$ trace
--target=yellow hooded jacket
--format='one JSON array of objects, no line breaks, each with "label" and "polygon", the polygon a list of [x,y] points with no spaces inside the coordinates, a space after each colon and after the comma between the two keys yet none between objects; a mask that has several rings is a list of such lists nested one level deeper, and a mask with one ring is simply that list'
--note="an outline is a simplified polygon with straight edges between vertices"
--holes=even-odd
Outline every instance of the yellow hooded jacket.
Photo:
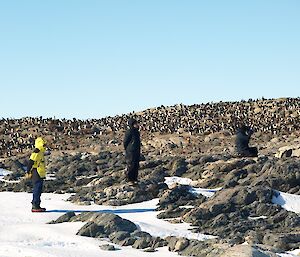
[{"label": "yellow hooded jacket", "polygon": [[46,141],[43,138],[39,137],[35,140],[35,148],[39,149],[39,151],[38,153],[34,152],[31,154],[30,159],[30,160],[34,161],[34,163],[32,167],[32,169],[36,168],[38,173],[40,177],[41,178],[45,178],[46,176],[45,160],[44,155],[46,149],[45,148]]}]

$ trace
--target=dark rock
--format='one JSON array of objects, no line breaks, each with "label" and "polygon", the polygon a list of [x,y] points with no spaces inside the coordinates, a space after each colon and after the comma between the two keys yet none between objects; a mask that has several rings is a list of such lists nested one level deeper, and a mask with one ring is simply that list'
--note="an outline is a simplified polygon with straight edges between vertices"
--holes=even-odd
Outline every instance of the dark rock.
[{"label": "dark rock", "polygon": [[267,161],[262,168],[259,179],[253,181],[252,185],[265,184],[274,189],[280,191],[287,192],[292,189],[300,185],[300,159],[290,158],[292,159],[272,159]]},{"label": "dark rock", "polygon": [[117,231],[115,232],[114,232],[109,235],[109,239],[114,243],[117,244],[121,244],[121,242],[125,240],[125,239],[130,237],[130,233],[122,231]]},{"label": "dark rock", "polygon": [[231,162],[226,162],[221,166],[220,171],[221,172],[228,173],[233,170],[236,170],[234,174],[236,176],[240,176],[243,174],[247,174],[247,171],[243,170],[244,167],[250,164],[256,163],[254,162],[256,161],[249,159],[236,159],[234,160],[229,161]]},{"label": "dark rock", "polygon": [[254,202],[257,198],[256,191],[252,191],[244,190],[247,188],[240,188],[242,189],[238,192],[237,193],[234,199],[234,202],[239,205],[244,205],[242,204],[248,205]]},{"label": "dark rock", "polygon": [[293,249],[295,249],[300,247],[300,233],[285,233],[279,234],[271,233],[267,233],[264,237],[263,239],[263,243],[268,245],[272,245],[274,247],[278,249],[281,249],[286,251],[292,248]]},{"label": "dark rock", "polygon": [[[291,244],[277,236],[275,241],[273,236],[263,238],[262,234],[257,233],[257,231],[268,231],[279,232],[284,235],[289,234],[291,227],[295,230],[299,227],[299,215],[284,210],[279,206],[272,204],[272,197],[274,192],[269,188],[255,186],[237,186],[233,188],[223,189],[197,207],[184,214],[182,218],[186,222],[190,223],[198,227],[192,231],[214,235],[224,239],[228,243],[233,245],[242,243],[246,240],[253,243],[263,243],[267,245],[271,245],[276,244],[278,249],[291,249],[297,242],[293,239]],[[252,234],[248,233],[252,230]]]},{"label": "dark rock", "polygon": [[257,231],[249,230],[245,235],[245,240],[249,245],[253,245],[262,244],[263,239],[264,235],[264,233],[259,231]]},{"label": "dark rock", "polygon": [[152,253],[158,251],[154,248],[150,247],[145,249],[142,251]]},{"label": "dark rock", "polygon": [[162,164],[163,163],[162,160],[154,160],[147,162],[143,164],[142,163],[140,169],[152,169]]},{"label": "dark rock", "polygon": [[221,227],[228,224],[229,223],[229,219],[227,215],[223,213],[222,213],[218,215],[213,219],[213,220],[211,224],[211,226],[216,228]]},{"label": "dark rock", "polygon": [[212,218],[212,214],[209,211],[209,210],[202,208],[195,208],[190,211],[191,212],[186,213],[183,217],[183,219],[185,222],[194,224],[198,222],[199,221],[203,220],[207,220],[211,218]]},{"label": "dark rock", "polygon": [[165,210],[166,211],[160,212],[157,216],[157,218],[162,219],[171,219],[178,218],[182,216],[188,212],[190,210],[178,207],[177,208],[171,205]]},{"label": "dark rock", "polygon": [[181,207],[183,206],[198,205],[205,201],[206,201],[206,197],[202,195],[197,195],[193,193],[192,194],[191,187],[189,186],[184,186],[180,185],[176,187],[175,188],[166,190],[163,194],[160,195],[160,198],[158,210],[165,210],[156,216],[163,219],[170,218],[176,218],[182,216],[190,210]]},{"label": "dark rock", "polygon": [[229,180],[226,182],[225,183],[223,187],[224,189],[228,188],[232,188],[238,185],[239,184],[236,179],[231,179],[233,180]]},{"label": "dark rock", "polygon": [[180,255],[189,256],[206,257],[210,257],[219,256],[225,250],[218,248],[218,247],[206,242],[195,240],[189,240],[189,245],[180,252]]},{"label": "dark rock", "polygon": [[89,222],[79,231],[81,235],[83,232],[85,236],[87,234],[93,236],[91,237],[96,237],[99,229],[99,233],[103,233],[107,235],[108,236],[113,233],[117,231],[122,231],[130,233],[136,230],[138,230],[137,229],[136,225],[132,222],[128,220],[122,218],[112,213],[99,213],[92,212],[88,213],[84,213],[72,218],[71,221],[76,221]]},{"label": "dark rock", "polygon": [[97,237],[104,234],[104,230],[103,226],[101,226],[93,222],[89,222],[83,226],[78,232],[77,235],[83,236],[96,238]]},{"label": "dark rock", "polygon": [[202,156],[199,160],[199,164],[203,165],[203,164],[215,162],[221,159],[217,156],[204,155],[206,156]]},{"label": "dark rock", "polygon": [[173,176],[182,176],[187,170],[187,166],[188,164],[185,159],[181,158],[180,159],[176,159],[170,163],[169,170],[170,168],[170,175]]},{"label": "dark rock", "polygon": [[139,249],[143,249],[151,247],[153,245],[153,241],[152,237],[144,237],[136,239],[133,245],[131,246],[134,248]]},{"label": "dark rock", "polygon": [[177,243],[178,239],[179,238],[172,236],[168,236],[170,237],[166,237],[165,239],[168,245],[169,252],[170,251],[174,251],[176,243]]},{"label": "dark rock", "polygon": [[273,257],[271,256],[275,257],[277,255],[271,255],[267,253],[265,253],[251,246],[245,245],[237,245],[233,247],[228,249],[222,254],[221,253],[220,257]]},{"label": "dark rock", "polygon": [[295,213],[289,212],[288,213],[288,214],[284,221],[284,225],[285,227],[296,228],[300,228],[300,215]]},{"label": "dark rock", "polygon": [[150,238],[152,237],[149,233],[142,231],[137,231],[139,230],[135,231],[132,233],[131,234],[132,237],[137,238],[146,238],[146,237]]},{"label": "dark rock", "polygon": [[132,246],[135,242],[137,239],[132,237],[128,237],[130,238],[127,238],[120,242],[120,246]]},{"label": "dark rock", "polygon": [[277,213],[281,211],[281,207],[280,206],[268,203],[258,203],[257,205],[253,206],[257,215],[260,216],[273,216],[277,214]]},{"label": "dark rock", "polygon": [[68,212],[66,213],[65,214],[61,216],[57,219],[54,221],[52,221],[48,224],[56,224],[60,223],[69,222],[71,218],[72,218],[77,215],[73,212]]},{"label": "dark rock", "polygon": [[281,210],[281,211],[277,213],[277,214],[272,217],[273,222],[275,223],[279,223],[285,220],[288,215],[287,211],[283,210]]},{"label": "dark rock", "polygon": [[189,240],[185,238],[179,238],[176,243],[174,247],[173,251],[178,252],[180,252],[187,248],[189,245]]},{"label": "dark rock", "polygon": [[[189,186],[181,186],[181,185],[171,190],[166,191],[160,198],[159,205],[159,210],[161,210],[169,206],[170,205],[175,205],[176,207],[185,205],[190,201],[197,199],[197,196],[191,192],[191,187]],[[204,197],[203,197],[204,199],[206,198]]]},{"label": "dark rock", "polygon": [[99,246],[101,250],[108,251],[116,251],[117,250],[114,245],[106,244],[104,245]]},{"label": "dark rock", "polygon": [[92,177],[88,177],[90,178],[81,178],[77,179],[76,183],[75,181],[75,186],[78,187],[86,185],[91,182],[94,178]]}]

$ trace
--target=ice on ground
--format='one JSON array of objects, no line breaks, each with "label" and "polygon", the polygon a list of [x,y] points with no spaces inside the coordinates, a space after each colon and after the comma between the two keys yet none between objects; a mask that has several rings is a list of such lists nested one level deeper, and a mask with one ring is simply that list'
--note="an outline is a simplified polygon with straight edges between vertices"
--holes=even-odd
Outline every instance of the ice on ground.
[{"label": "ice on ground", "polygon": [[266,219],[269,217],[265,216],[259,216],[257,217],[248,217],[249,220],[255,220]]},{"label": "ice on ground", "polygon": [[4,175],[5,176],[12,173],[13,172],[0,168],[0,181],[8,183],[17,183],[20,181],[9,181],[4,179]]},{"label": "ice on ground", "polygon": [[220,190],[223,188],[209,189],[199,188],[193,187],[195,183],[196,182],[188,178],[184,178],[178,177],[174,176],[176,177],[165,177],[165,183],[169,186],[167,187],[172,187],[172,185],[177,184],[183,185],[187,185],[191,186],[191,192],[195,194],[201,194],[207,197],[212,197],[215,193],[215,192]]},{"label": "ice on ground", "polygon": [[297,195],[285,193],[278,191],[276,191],[276,195],[274,196],[273,197],[272,202],[275,204],[277,204],[288,211],[294,212],[296,213],[300,213],[300,195]]},{"label": "ice on ground", "polygon": [[192,185],[193,182],[194,181],[188,178],[184,178],[180,177],[173,176],[175,177],[165,177],[165,183],[169,186],[174,185],[172,184],[188,185]]},{"label": "ice on ground", "polygon": [[300,249],[295,250],[291,251],[290,251],[286,253],[277,254],[279,255],[277,256],[284,257],[299,257],[300,253]]},{"label": "ice on ground", "polygon": [[13,172],[0,168],[0,178],[1,178]]}]

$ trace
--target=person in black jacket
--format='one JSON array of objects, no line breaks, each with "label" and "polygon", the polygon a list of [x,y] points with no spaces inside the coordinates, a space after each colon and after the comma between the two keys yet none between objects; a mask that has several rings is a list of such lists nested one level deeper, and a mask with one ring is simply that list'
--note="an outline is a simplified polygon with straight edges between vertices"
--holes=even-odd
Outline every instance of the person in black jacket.
[{"label": "person in black jacket", "polygon": [[124,138],[124,142],[123,142],[125,150],[125,155],[127,166],[127,170],[126,174],[128,182],[137,182],[138,178],[138,173],[140,157],[141,147],[141,142],[140,137],[139,126],[137,120],[131,118],[128,121],[129,128],[126,132]]},{"label": "person in black jacket", "polygon": [[253,130],[249,127],[245,125],[242,125],[240,129],[237,131],[236,138],[236,150],[239,156],[244,157],[257,157],[258,155],[258,151],[257,147],[249,147],[249,143],[252,133],[253,135]]}]

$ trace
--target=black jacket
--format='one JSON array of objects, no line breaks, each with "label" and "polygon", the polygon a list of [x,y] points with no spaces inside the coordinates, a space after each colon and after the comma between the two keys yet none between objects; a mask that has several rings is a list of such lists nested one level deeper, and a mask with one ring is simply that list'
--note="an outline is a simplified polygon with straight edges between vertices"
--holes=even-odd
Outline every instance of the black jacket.
[{"label": "black jacket", "polygon": [[141,146],[140,134],[138,129],[136,128],[131,127],[130,129],[126,131],[124,138],[124,143],[123,141],[124,148],[126,151],[126,153],[130,153],[131,152],[140,154]]},{"label": "black jacket", "polygon": [[236,135],[236,151],[239,153],[243,153],[244,151],[249,149],[249,143],[251,135],[252,134],[247,134],[245,131],[241,130],[239,130]]},{"label": "black jacket", "polygon": [[[27,168],[26,171],[28,173],[32,172],[32,178],[31,178],[33,182],[34,183],[39,180],[41,180],[41,178],[38,173],[36,168],[32,168],[34,164],[34,161],[33,160],[29,160],[27,164]],[[34,150],[35,153],[38,153],[40,150],[36,148]]]}]

